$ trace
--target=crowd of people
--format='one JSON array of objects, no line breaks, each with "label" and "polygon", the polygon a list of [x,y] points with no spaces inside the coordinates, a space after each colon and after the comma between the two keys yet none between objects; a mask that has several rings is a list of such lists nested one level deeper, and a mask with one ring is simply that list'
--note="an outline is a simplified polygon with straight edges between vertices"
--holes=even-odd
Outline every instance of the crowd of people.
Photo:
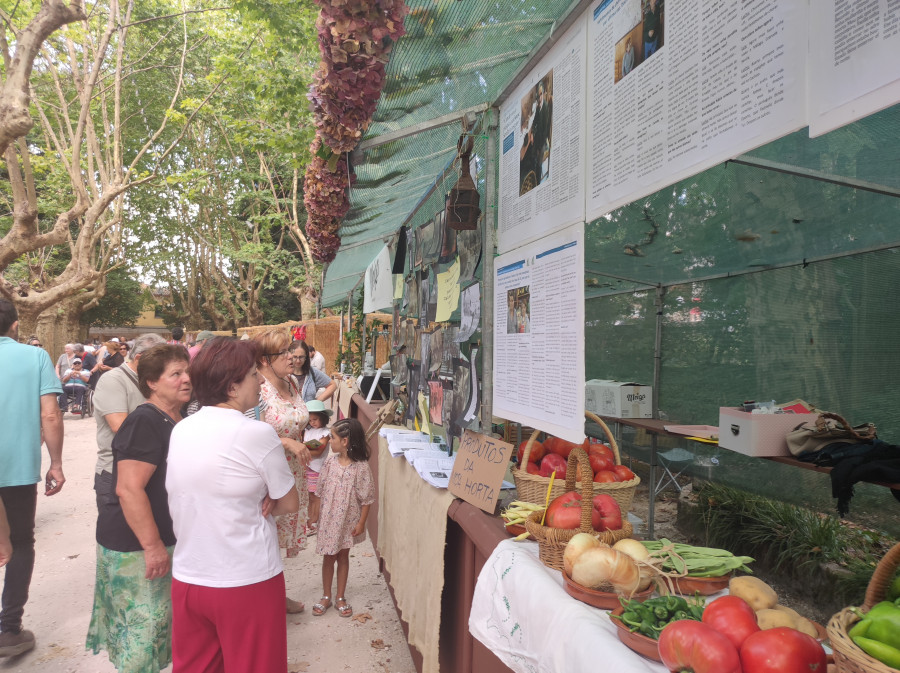
[{"label": "crowd of people", "polygon": [[15,412],[12,432],[0,437],[0,565],[7,565],[0,616],[0,657],[18,655],[34,647],[35,635],[22,627],[34,557],[34,528],[42,439],[51,457],[45,480],[45,495],[56,495],[66,482],[62,469],[63,409],[84,409],[84,389],[91,388],[98,450],[94,484],[97,508],[95,597],[85,645],[95,653],[104,650],[118,671],[147,673],[173,664],[174,671],[287,671],[287,614],[305,611],[304,602],[287,597],[282,556],[295,557],[315,535],[324,591],[311,610],[321,617],[332,605],[343,618],[354,614],[346,595],[350,547],[364,539],[366,519],[375,494],[364,430],[356,419],[334,420],[329,404],[337,383],[314,365],[325,360],[303,341],[292,341],[289,332],[270,328],[245,341],[201,331],[190,348],[176,329],[168,342],[156,334],[107,341],[103,352],[78,344],[67,345],[55,367],[38,339],[19,344],[15,306],[0,299],[0,365],[22,385],[0,389],[0,405]]}]

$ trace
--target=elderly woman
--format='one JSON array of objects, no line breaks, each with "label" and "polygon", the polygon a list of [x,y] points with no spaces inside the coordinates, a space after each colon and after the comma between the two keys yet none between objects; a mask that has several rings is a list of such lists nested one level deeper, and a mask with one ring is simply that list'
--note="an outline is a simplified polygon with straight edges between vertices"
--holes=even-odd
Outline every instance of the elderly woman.
[{"label": "elderly woman", "polygon": [[172,430],[181,419],[180,410],[191,396],[187,351],[181,347],[162,344],[143,353],[138,363],[138,384],[147,401],[126,417],[112,441],[113,460],[112,475],[117,499],[108,499],[99,510],[97,526],[97,563],[93,610],[86,646],[95,653],[104,648],[118,671],[140,673],[163,670],[171,661],[171,589],[170,556],[175,539],[165,486],[169,441]]},{"label": "elderly woman", "polygon": [[315,399],[324,402],[332,397],[337,388],[336,382],[323,372],[311,366],[310,347],[303,340],[295,340],[290,345],[289,349],[292,366],[292,377],[300,390],[305,403]]},{"label": "elderly woman", "polygon": [[[260,390],[260,419],[270,424],[275,430],[282,442],[289,467],[294,476],[300,501],[299,511],[277,518],[279,546],[285,549],[287,557],[296,557],[306,544],[306,526],[308,518],[308,493],[306,481],[306,468],[311,459],[310,452],[302,442],[303,432],[308,422],[308,411],[299,389],[290,377],[292,368],[289,354],[290,336],[286,330],[269,329],[253,337],[258,347],[257,362],[258,369],[263,378]],[[301,602],[287,599],[286,608],[288,613],[296,614],[303,611],[304,606]]]},{"label": "elderly woman", "polygon": [[296,513],[300,505],[294,478],[284,458],[283,443],[269,424],[250,419],[243,413],[258,404],[261,380],[256,367],[256,343],[221,337],[210,340],[191,362],[191,378],[201,409],[176,427],[171,438],[166,485],[177,540],[173,560],[173,658],[175,671],[251,671],[284,673],[287,669],[287,649],[285,584],[274,516]]}]

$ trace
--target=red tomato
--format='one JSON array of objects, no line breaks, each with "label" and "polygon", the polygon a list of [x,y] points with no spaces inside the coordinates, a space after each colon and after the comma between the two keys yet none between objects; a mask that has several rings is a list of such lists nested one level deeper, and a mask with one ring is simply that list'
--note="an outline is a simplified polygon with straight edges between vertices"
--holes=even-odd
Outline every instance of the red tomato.
[{"label": "red tomato", "polygon": [[567,461],[555,453],[551,453],[544,456],[540,463],[540,476],[544,476],[549,477],[555,470],[557,479],[564,479],[566,475]]},{"label": "red tomato", "polygon": [[[581,505],[582,497],[580,493],[574,491],[570,491],[552,500],[548,507],[545,522],[547,526],[557,528],[574,529],[580,527],[581,517]],[[594,529],[600,531],[622,529],[622,517],[619,505],[612,497],[606,494],[597,494],[592,499],[591,524]]]},{"label": "red tomato", "polygon": [[548,453],[555,453],[555,446],[557,441],[557,438],[551,436],[547,436],[544,440],[542,444],[545,451],[545,455]]},{"label": "red tomato", "polygon": [[557,438],[555,438],[552,451],[565,459],[567,459],[573,449],[580,445]]},{"label": "red tomato", "polygon": [[540,469],[537,463],[529,461],[526,466],[526,473],[540,476]]},{"label": "red tomato", "polygon": [[593,480],[596,483],[607,483],[614,482],[618,481],[616,474],[610,470],[604,470],[596,473]]},{"label": "red tomato", "polygon": [[589,455],[589,460],[592,471],[595,474],[602,471],[612,470],[614,466],[613,462],[604,456],[596,454]]},{"label": "red tomato", "polygon": [[690,671],[694,673],[741,673],[741,661],[737,650],[729,639],[708,625],[692,620],[679,620],[668,624],[661,632],[658,643],[658,651],[664,665],[672,672]]},{"label": "red tomato", "polygon": [[[539,463],[545,453],[545,449],[541,443],[535,441],[532,445],[529,457],[529,462]],[[522,464],[524,454],[527,440],[519,444],[517,457],[520,465]]]},{"label": "red tomato", "polygon": [[[620,506],[613,497],[607,494],[598,494],[593,497],[592,502],[593,509],[592,514],[592,525],[595,530],[618,530],[622,528],[622,516]],[[598,513],[599,515],[599,527],[597,520]]]},{"label": "red tomato", "polygon": [[739,649],[746,638],[760,630],[757,622],[756,613],[745,600],[736,596],[727,595],[714,600],[705,607],[702,617],[702,622],[710,626],[724,635]]},{"label": "red tomato", "polygon": [[757,632],[747,637],[740,649],[740,658],[744,673],[825,673],[827,669],[826,654],[822,646],[813,638],[797,630],[785,627],[780,627]]},{"label": "red tomato", "polygon": [[615,461],[615,457],[613,452],[610,447],[604,444],[592,444],[588,447],[587,451],[589,455],[598,455],[608,458],[614,465]]},{"label": "red tomato", "polygon": [[623,465],[616,465],[611,469],[616,475],[618,477],[618,481],[629,481],[635,478],[633,471],[627,467]]}]

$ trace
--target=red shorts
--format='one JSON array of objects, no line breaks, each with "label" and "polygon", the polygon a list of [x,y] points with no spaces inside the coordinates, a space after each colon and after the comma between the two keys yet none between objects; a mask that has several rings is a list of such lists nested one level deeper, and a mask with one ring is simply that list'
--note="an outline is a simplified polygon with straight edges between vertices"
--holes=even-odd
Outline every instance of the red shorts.
[{"label": "red shorts", "polygon": [[283,572],[270,579],[253,585],[224,588],[199,586],[172,579],[173,632],[172,637],[173,673],[287,673],[287,651],[285,585]]}]

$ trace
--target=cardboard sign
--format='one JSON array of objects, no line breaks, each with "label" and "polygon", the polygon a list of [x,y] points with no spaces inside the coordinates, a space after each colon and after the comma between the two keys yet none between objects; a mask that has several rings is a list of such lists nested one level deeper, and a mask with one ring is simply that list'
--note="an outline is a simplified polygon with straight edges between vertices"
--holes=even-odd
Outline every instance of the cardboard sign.
[{"label": "cardboard sign", "polygon": [[465,429],[461,440],[450,479],[449,489],[452,494],[493,515],[499,495],[504,475],[514,449],[513,445],[491,437]]}]

